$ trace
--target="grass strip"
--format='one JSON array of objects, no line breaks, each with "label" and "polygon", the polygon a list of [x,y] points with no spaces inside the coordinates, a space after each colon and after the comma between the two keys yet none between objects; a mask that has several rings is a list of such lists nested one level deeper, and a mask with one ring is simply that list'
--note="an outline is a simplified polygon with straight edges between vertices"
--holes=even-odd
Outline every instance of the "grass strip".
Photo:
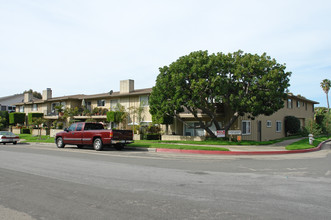
[{"label": "grass strip", "polygon": [[309,142],[308,138],[303,139],[299,141],[293,143],[285,147],[287,151],[288,150],[295,150],[308,149],[316,147],[323,141],[328,140],[329,138],[325,136],[316,138],[315,139],[313,142],[313,145],[310,145]]},{"label": "grass strip", "polygon": [[25,139],[22,141],[20,141],[24,143],[29,142],[48,143],[55,143],[54,141],[54,137],[51,137],[48,135],[37,136],[29,134],[19,134],[20,139]]},{"label": "grass strip", "polygon": [[[300,138],[303,136],[289,136],[291,137],[286,137],[284,138],[267,141],[260,141],[262,142],[256,141],[239,141],[241,142],[235,141],[228,141],[213,139],[202,141],[159,141],[155,140],[151,141],[146,140],[142,140],[138,143],[148,143],[152,142],[156,143],[160,143],[167,144],[165,143],[174,144],[190,144],[197,145],[195,144],[202,145],[249,145],[269,145],[291,139]],[[137,142],[139,141],[134,141]]]}]

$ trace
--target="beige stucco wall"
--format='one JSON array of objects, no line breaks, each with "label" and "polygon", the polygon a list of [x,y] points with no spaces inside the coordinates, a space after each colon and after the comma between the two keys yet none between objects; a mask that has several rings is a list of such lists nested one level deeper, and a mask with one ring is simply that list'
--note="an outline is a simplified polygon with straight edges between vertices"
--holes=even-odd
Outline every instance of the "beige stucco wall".
[{"label": "beige stucco wall", "polygon": [[[284,103],[284,107],[272,115],[270,116],[261,115],[257,117],[253,120],[246,115],[239,118],[238,122],[241,130],[242,130],[242,120],[247,120],[251,121],[251,134],[247,135],[242,135],[242,140],[259,140],[258,124],[261,120],[261,141],[265,141],[270,140],[277,139],[285,137],[284,117],[289,116],[294,116],[299,119],[301,123],[301,127],[305,126],[306,120],[313,119],[314,115],[313,108],[314,108],[312,103],[305,102],[304,106],[302,106],[303,101],[300,101],[300,107],[297,107],[297,103],[298,99],[292,98],[292,108],[287,108],[287,99]],[[276,131],[276,124],[277,120],[281,122],[281,131],[279,132]],[[267,121],[271,121],[271,127],[267,127]]]}]

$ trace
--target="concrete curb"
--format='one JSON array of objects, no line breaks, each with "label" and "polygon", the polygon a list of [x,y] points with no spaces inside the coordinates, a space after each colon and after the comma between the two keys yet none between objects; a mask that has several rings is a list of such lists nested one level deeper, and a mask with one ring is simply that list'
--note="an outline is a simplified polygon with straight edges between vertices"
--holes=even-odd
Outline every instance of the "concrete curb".
[{"label": "concrete curb", "polygon": [[320,143],[317,147],[308,149],[296,150],[289,150],[283,151],[285,150],[279,151],[218,151],[198,150],[187,150],[173,149],[169,149],[157,148],[156,151],[157,152],[180,153],[195,154],[201,154],[220,155],[267,155],[284,154],[303,153],[311,152],[320,150],[322,145],[331,140],[327,140]]}]

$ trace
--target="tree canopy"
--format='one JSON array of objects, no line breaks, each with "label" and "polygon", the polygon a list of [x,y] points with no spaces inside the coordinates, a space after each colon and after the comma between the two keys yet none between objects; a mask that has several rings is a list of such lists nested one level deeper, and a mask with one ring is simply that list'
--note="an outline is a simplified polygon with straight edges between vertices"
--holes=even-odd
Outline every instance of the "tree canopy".
[{"label": "tree canopy", "polygon": [[40,99],[42,99],[42,97],[41,93],[37,92],[38,91],[34,91],[32,89],[28,90],[25,90],[23,93],[29,92],[27,93],[32,93],[33,97]]},{"label": "tree canopy", "polygon": [[[285,91],[289,85],[289,80],[290,72],[285,72],[286,67],[276,62],[276,60],[269,57],[265,53],[261,55],[245,53],[241,51],[227,54],[222,53],[212,54],[208,55],[208,51],[197,51],[181,57],[176,61],[167,66],[158,69],[160,71],[150,97],[150,112],[153,116],[156,122],[161,121],[166,117],[175,117],[180,120],[179,114],[185,110],[189,111],[199,123],[198,127],[206,130],[212,136],[216,136],[209,128],[214,124],[217,130],[228,130],[240,115],[249,114],[253,117],[261,114],[270,115],[276,111],[283,107],[286,96]],[[219,124],[218,110],[221,106],[231,110],[232,114],[231,120],[221,128]],[[209,120],[207,123],[198,116],[198,111],[208,116]]]},{"label": "tree canopy", "polygon": [[321,87],[326,94],[327,104],[328,110],[328,112],[330,108],[329,105],[328,95],[331,85],[331,81],[328,79],[324,79],[321,83]]}]

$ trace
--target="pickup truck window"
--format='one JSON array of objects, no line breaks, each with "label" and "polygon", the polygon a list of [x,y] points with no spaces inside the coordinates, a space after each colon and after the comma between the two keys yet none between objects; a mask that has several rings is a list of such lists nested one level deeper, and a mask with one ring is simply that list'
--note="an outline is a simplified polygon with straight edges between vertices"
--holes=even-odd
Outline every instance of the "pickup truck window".
[{"label": "pickup truck window", "polygon": [[76,131],[81,131],[83,126],[83,124],[82,123],[78,123],[77,126]]},{"label": "pickup truck window", "polygon": [[84,129],[85,130],[103,130],[104,128],[102,124],[94,123],[86,123]]},{"label": "pickup truck window", "polygon": [[73,124],[69,126],[71,127],[68,128],[68,131],[75,131],[76,125],[77,124]]}]

